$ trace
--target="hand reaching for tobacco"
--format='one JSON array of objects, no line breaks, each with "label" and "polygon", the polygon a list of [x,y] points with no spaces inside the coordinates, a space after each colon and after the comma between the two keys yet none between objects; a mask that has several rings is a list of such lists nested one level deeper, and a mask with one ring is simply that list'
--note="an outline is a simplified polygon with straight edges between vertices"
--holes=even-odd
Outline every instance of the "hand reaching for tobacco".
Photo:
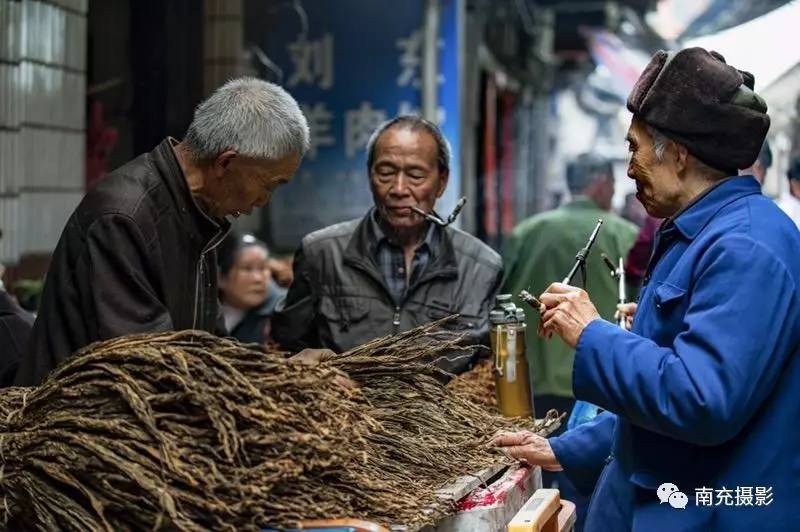
[{"label": "hand reaching for tobacco", "polygon": [[[291,364],[299,364],[313,366],[337,356],[332,350],[326,349],[315,349],[307,348],[292,356],[287,360]],[[349,389],[353,390],[359,388],[358,384],[354,381],[342,375],[334,378],[334,382]]]},{"label": "hand reaching for tobacco", "polygon": [[540,336],[551,338],[553,332],[561,336],[565,343],[574,349],[585,327],[591,322],[601,318],[595,306],[591,301],[587,292],[579,288],[561,283],[553,283],[548,288],[539,298],[545,309],[542,314],[538,332]]},{"label": "hand reaching for tobacco", "polygon": [[529,431],[521,431],[512,433],[505,432],[497,435],[490,441],[489,445],[500,449],[509,457],[531,465],[539,466],[548,471],[562,471],[563,469],[554,454],[548,440]]},{"label": "hand reaching for tobacco", "polygon": [[334,357],[335,353],[331,350],[327,349],[315,349],[307,348],[292,356],[288,360],[289,363],[296,364],[314,365]]}]

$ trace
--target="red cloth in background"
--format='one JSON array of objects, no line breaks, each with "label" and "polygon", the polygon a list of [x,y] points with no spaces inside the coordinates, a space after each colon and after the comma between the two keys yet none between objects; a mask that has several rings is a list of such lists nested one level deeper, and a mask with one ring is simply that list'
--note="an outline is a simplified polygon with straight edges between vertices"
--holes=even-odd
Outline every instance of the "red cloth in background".
[{"label": "red cloth in background", "polygon": [[655,236],[663,220],[649,215],[641,229],[633,246],[629,252],[625,262],[625,270],[627,282],[636,286],[640,285],[644,277],[652,252]]},{"label": "red cloth in background", "polygon": [[89,106],[89,114],[86,141],[86,191],[90,189],[107,174],[108,156],[118,140],[118,132],[116,128],[107,125],[105,121],[103,104],[94,100]]},{"label": "red cloth in background", "polygon": [[513,93],[504,90],[501,96],[501,123],[500,176],[501,195],[500,200],[500,221],[502,234],[508,234],[513,231],[515,218],[514,213],[515,182],[514,167],[514,107],[515,103]]},{"label": "red cloth in background", "polygon": [[498,205],[497,182],[497,146],[496,142],[497,130],[497,91],[493,80],[490,75],[486,80],[485,97],[483,143],[483,175],[484,185],[483,189],[484,211],[484,229],[486,234],[490,239],[498,236],[498,221],[497,209]]}]

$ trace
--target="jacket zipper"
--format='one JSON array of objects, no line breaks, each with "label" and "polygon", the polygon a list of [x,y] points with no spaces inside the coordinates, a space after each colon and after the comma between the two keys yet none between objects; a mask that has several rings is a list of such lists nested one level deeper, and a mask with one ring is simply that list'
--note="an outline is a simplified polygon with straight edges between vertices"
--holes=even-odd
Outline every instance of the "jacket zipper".
[{"label": "jacket zipper", "polygon": [[204,261],[204,255],[205,254],[201,253],[200,258],[198,264],[196,268],[196,277],[194,297],[193,316],[192,325],[192,329],[196,331],[197,325],[197,316],[198,312],[199,300],[200,283],[203,273],[203,269],[202,265]]},{"label": "jacket zipper", "polygon": [[201,305],[200,290],[201,281],[204,276],[204,267],[206,254],[215,249],[221,242],[229,231],[219,231],[209,242],[201,252],[196,268],[196,274],[195,291],[192,326],[192,330],[197,329],[198,310]]},{"label": "jacket zipper", "polygon": [[[450,271],[444,270],[433,272],[428,272],[407,289],[406,295],[400,305],[395,305],[392,322],[394,329],[394,334],[398,334],[400,329],[402,307],[412,292],[413,292],[420,286],[434,279],[441,277],[450,277]],[[385,293],[391,299],[387,285],[383,276],[374,271],[367,265],[360,260],[350,262],[351,265],[361,270],[376,281],[383,288]]]},{"label": "jacket zipper", "polygon": [[401,311],[411,294],[424,284],[435,279],[442,277],[447,277],[448,273],[445,271],[439,271],[437,272],[430,272],[426,274],[409,286],[400,305],[396,305],[393,317],[394,334],[398,334],[400,331],[400,325]]}]

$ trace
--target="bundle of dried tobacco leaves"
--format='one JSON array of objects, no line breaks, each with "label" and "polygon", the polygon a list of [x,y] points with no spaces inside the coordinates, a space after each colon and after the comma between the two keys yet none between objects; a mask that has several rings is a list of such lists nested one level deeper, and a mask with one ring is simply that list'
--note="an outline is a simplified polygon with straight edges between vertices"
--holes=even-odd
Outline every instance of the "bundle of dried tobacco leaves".
[{"label": "bundle of dried tobacco leaves", "polygon": [[447,386],[452,392],[468,398],[474,402],[485,407],[494,412],[497,412],[497,403],[495,379],[493,369],[492,360],[485,359],[480,361],[469,371],[457,376],[450,381]]},{"label": "bundle of dried tobacco leaves", "polygon": [[[270,353],[197,332],[131,336],[89,346],[59,368],[38,388],[0,390],[0,484],[6,527],[17,530],[257,530],[268,525],[291,525],[302,519],[357,517],[414,528],[452,511],[450,502],[437,498],[435,490],[455,478],[500,460],[500,455],[484,445],[496,431],[517,429],[520,424],[493,414],[441,383],[442,372],[424,362],[458,346],[456,336],[436,332],[435,324],[390,338],[380,339],[316,366],[288,364],[282,354]],[[533,428],[546,432],[558,426],[556,416]],[[357,390],[342,383],[343,370],[361,385]]]}]

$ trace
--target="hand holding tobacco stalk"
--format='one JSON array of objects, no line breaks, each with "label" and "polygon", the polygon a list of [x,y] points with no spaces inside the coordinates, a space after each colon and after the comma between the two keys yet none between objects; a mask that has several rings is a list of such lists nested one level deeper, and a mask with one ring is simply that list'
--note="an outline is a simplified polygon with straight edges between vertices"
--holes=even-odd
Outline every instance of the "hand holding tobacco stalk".
[{"label": "hand holding tobacco stalk", "polygon": [[596,309],[589,299],[587,293],[581,289],[560,283],[553,283],[542,296],[541,300],[523,290],[519,295],[520,299],[529,304],[540,313],[541,318],[538,331],[539,336],[550,339],[554,331],[561,336],[567,344],[574,348],[583,330],[587,324],[600,316]]},{"label": "hand holding tobacco stalk", "polygon": [[592,321],[602,318],[585,290],[561,283],[552,283],[540,297],[541,304],[546,309],[542,312],[539,328],[539,336],[550,338],[554,332],[560,336],[568,346],[575,349],[583,331]]},{"label": "hand holding tobacco stalk", "polygon": [[541,314],[545,311],[545,308],[541,301],[531,294],[526,290],[522,290],[519,295],[519,298],[523,301],[527,303],[538,312]]},{"label": "hand holding tobacco stalk", "polygon": [[571,347],[575,348],[583,330],[593,320],[601,318],[585,290],[570,285],[575,275],[580,271],[585,281],[586,277],[585,270],[587,258],[604,221],[599,219],[586,244],[576,255],[573,267],[561,283],[552,283],[538,299],[526,291],[520,292],[520,298],[538,310],[541,316],[538,333],[542,337],[551,338],[554,331]]}]

